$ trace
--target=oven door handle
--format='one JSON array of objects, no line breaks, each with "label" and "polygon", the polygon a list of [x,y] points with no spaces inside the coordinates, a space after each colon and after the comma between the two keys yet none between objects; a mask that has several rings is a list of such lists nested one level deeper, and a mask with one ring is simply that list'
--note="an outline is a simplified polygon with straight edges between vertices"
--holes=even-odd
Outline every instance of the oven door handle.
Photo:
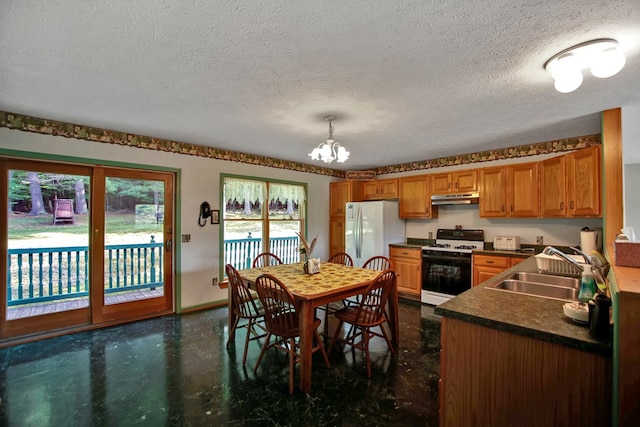
[{"label": "oven door handle", "polygon": [[426,255],[422,255],[423,260],[449,260],[466,262],[470,263],[471,262],[471,258],[470,258],[459,256],[436,255]]}]

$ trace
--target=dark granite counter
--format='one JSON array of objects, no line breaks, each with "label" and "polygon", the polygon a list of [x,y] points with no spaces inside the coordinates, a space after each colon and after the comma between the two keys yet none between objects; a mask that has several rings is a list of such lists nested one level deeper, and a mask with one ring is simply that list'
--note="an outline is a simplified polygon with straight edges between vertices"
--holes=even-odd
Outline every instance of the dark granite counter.
[{"label": "dark granite counter", "polygon": [[612,343],[595,340],[590,336],[588,327],[577,324],[563,314],[563,301],[549,299],[485,288],[501,281],[515,271],[537,272],[536,258],[532,257],[479,285],[436,307],[435,314],[472,323],[487,327],[537,339],[580,350],[611,357],[612,353]]}]

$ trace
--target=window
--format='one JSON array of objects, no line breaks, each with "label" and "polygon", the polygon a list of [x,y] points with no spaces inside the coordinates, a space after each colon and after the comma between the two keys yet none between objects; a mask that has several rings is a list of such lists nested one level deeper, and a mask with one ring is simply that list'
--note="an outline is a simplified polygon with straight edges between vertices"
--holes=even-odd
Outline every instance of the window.
[{"label": "window", "polygon": [[262,252],[270,252],[275,254],[285,263],[299,262],[300,256],[298,251],[299,239],[295,232],[303,232],[306,228],[306,199],[307,185],[302,183],[269,180],[258,178],[222,175],[223,213],[222,217],[224,248],[224,264],[230,264],[239,269],[250,268],[255,256]]}]

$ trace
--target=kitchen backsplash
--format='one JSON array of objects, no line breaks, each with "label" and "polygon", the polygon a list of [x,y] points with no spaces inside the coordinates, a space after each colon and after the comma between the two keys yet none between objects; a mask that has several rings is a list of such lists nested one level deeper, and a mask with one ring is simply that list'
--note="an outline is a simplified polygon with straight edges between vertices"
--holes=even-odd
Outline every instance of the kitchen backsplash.
[{"label": "kitchen backsplash", "polygon": [[437,228],[454,228],[459,225],[466,229],[483,229],[485,242],[492,242],[495,236],[521,236],[521,244],[537,244],[536,236],[542,236],[544,245],[576,246],[580,244],[580,230],[585,226],[591,229],[602,229],[603,219],[566,219],[562,218],[526,219],[494,219],[480,218],[478,205],[451,205],[439,207],[439,218],[431,220],[406,220],[406,236],[412,238],[427,239],[431,231],[435,237]]}]

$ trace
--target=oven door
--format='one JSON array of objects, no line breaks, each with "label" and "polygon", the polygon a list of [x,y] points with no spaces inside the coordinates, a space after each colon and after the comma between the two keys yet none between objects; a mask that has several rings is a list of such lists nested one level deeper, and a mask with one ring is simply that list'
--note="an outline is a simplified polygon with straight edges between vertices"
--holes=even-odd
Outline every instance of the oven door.
[{"label": "oven door", "polygon": [[422,289],[427,292],[442,295],[455,296],[471,288],[471,254],[461,253],[446,253],[434,251],[423,251],[423,266]]}]

